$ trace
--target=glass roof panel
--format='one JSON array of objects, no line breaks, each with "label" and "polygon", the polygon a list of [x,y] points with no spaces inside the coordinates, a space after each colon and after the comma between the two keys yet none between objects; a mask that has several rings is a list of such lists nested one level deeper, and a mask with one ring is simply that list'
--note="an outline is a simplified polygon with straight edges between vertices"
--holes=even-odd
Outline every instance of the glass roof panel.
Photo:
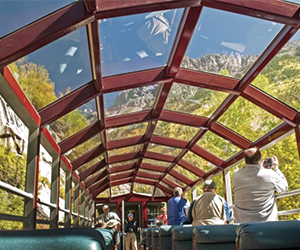
[{"label": "glass roof panel", "polygon": [[111,189],[112,196],[115,196],[122,195],[130,193],[130,191],[131,185],[129,184],[121,184],[123,185],[112,186]]},{"label": "glass roof panel", "polygon": [[200,169],[205,172],[207,172],[214,168],[215,168],[215,166],[209,162],[205,160],[199,156],[190,151],[188,153],[184,155],[183,160],[184,160],[190,163],[196,167]]},{"label": "glass roof panel", "polygon": [[74,160],[83,154],[87,152],[97,146],[101,144],[101,141],[100,134],[97,134],[97,135],[93,137],[87,141],[76,147],[72,149],[65,153],[65,156],[70,160],[68,161],[72,161]]},{"label": "glass roof panel", "polygon": [[293,3],[299,5],[300,5],[300,0],[284,0],[282,1]]},{"label": "glass roof panel", "polygon": [[159,89],[159,85],[157,84],[155,85],[151,85],[143,87],[136,88],[104,94],[105,117],[109,117],[119,115],[152,109]]},{"label": "glass roof panel", "polygon": [[164,154],[168,155],[177,156],[182,150],[182,149],[166,146],[164,146],[152,143],[149,143],[148,150],[148,151]]},{"label": "glass roof panel", "polygon": [[154,174],[157,175],[162,173],[157,171],[145,169],[139,168],[139,172],[150,173],[150,174]]},{"label": "glass roof panel", "polygon": [[225,160],[234,154],[242,150],[214,133],[210,131],[207,131],[202,138],[198,141],[197,145],[204,148],[222,159]]},{"label": "glass roof panel", "polygon": [[89,125],[97,121],[98,119],[97,112],[92,112],[87,108],[95,104],[95,100],[93,98],[92,100],[76,109],[70,112],[64,116],[53,122],[49,125],[46,127],[50,130],[56,135],[54,138],[58,144],[61,140],[62,141],[75,134]]},{"label": "glass roof panel", "polygon": [[110,164],[109,165],[110,169],[111,168],[119,166],[122,166],[128,164],[132,164],[138,161],[136,160],[128,160],[130,161],[126,161]]},{"label": "glass roof panel", "polygon": [[167,167],[171,164],[169,162],[159,161],[147,158],[143,158],[142,164],[143,163],[145,163],[155,165],[166,167]]},{"label": "glass roof panel", "polygon": [[210,8],[204,8],[199,19],[192,38],[181,65],[184,68],[200,71],[205,71],[211,73],[233,77],[240,79],[244,76],[245,72],[249,69],[284,25],[256,18]]},{"label": "glass roof panel", "polygon": [[7,35],[12,32],[24,27],[32,22],[41,18],[75,1],[76,0],[63,0],[65,1],[57,0],[46,1],[28,0],[24,1],[16,0],[10,0],[8,1],[0,1],[0,38]]},{"label": "glass roof panel", "polygon": [[81,167],[77,170],[75,170],[79,173],[81,173],[85,170],[99,162],[103,160],[105,158],[103,157],[105,156],[101,155],[88,162]]},{"label": "glass roof panel", "polygon": [[232,130],[252,141],[256,140],[274,128],[282,122],[279,118],[276,117],[252,103],[241,97],[239,97],[219,119],[218,121]]},{"label": "glass roof panel", "polygon": [[134,182],[133,192],[139,194],[147,195],[151,196],[153,195],[154,187],[155,186],[145,184],[135,183]]},{"label": "glass roof panel", "polygon": [[116,149],[110,150],[108,152],[108,157],[110,157],[116,155],[124,154],[134,152],[140,151],[142,149],[142,145],[140,144],[141,145],[130,146]]},{"label": "glass roof panel", "polygon": [[184,176],[193,181],[197,180],[199,177],[191,172],[178,165],[175,165],[173,169],[174,170],[180,174]]},{"label": "glass roof panel", "polygon": [[109,129],[106,130],[107,140],[109,141],[113,140],[117,140],[127,138],[145,134],[145,133],[148,123],[144,122],[145,123],[139,123],[121,127]]},{"label": "glass roof panel", "polygon": [[[67,94],[84,85],[92,80],[89,52],[86,32],[86,28],[83,27],[35,51],[23,58],[9,65],[10,69],[31,102],[36,109],[39,110]],[[87,108],[93,112],[96,110],[95,103]],[[43,95],[39,95],[36,93],[43,93]]]},{"label": "glass roof panel", "polygon": [[99,194],[96,198],[108,198],[109,196],[109,189],[107,189],[105,190]]},{"label": "glass roof panel", "polygon": [[131,173],[134,171],[132,170],[125,170],[127,171],[122,171],[115,173],[110,174],[111,176],[115,176],[120,174]]},{"label": "glass roof panel", "polygon": [[119,74],[160,67],[166,64],[169,57],[181,18],[183,9],[174,9],[134,15],[123,16],[114,18],[104,19],[99,21],[102,68],[102,73],[104,77]]},{"label": "glass roof panel", "polygon": [[167,174],[166,177],[168,179],[171,181],[172,181],[182,187],[185,187],[187,185],[185,183],[181,181],[169,174]]},{"label": "glass roof panel", "polygon": [[163,109],[165,109],[199,116],[210,117],[213,113],[225,99],[228,95],[227,93],[208,89],[201,88],[183,84],[181,84],[174,82],[171,89]]},{"label": "glass roof panel", "polygon": [[[90,175],[85,179],[84,178],[84,183],[88,182],[90,179],[97,175],[99,175],[105,170],[107,169],[105,167],[96,172]],[[94,182],[97,182],[105,178],[106,178],[106,176],[104,177],[99,180],[99,179]]]},{"label": "glass roof panel", "polygon": [[253,85],[262,90],[268,94],[274,97],[298,111],[300,110],[300,91],[299,87],[300,77],[300,31],[298,31],[290,40],[276,55],[256,78],[252,83]]},{"label": "glass roof panel", "polygon": [[190,141],[195,135],[199,130],[199,129],[194,127],[188,126],[172,123],[160,121],[159,120],[154,130],[154,134],[161,136],[173,138]]},{"label": "glass roof panel", "polygon": [[158,183],[165,187],[172,191],[173,191],[174,188],[162,181],[161,181]]},{"label": "glass roof panel", "polygon": [[162,190],[159,188],[157,186],[155,192],[154,197],[157,197],[166,196]]}]

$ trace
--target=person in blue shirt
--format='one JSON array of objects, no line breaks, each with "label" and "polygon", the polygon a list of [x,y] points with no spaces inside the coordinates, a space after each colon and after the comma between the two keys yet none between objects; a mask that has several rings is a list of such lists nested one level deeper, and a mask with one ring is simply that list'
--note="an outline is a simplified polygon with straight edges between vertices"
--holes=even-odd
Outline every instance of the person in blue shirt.
[{"label": "person in blue shirt", "polygon": [[185,212],[187,208],[188,208],[190,204],[187,200],[183,198],[183,192],[181,188],[177,186],[174,190],[174,197],[170,198],[167,204],[167,213],[168,225],[182,225],[187,219],[186,213]]}]

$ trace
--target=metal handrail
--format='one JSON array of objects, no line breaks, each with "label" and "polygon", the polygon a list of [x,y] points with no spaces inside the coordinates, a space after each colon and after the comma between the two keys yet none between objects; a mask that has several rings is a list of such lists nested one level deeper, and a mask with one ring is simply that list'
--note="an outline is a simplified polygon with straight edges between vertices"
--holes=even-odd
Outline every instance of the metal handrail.
[{"label": "metal handrail", "polygon": [[295,195],[300,194],[300,189],[296,189],[298,190],[294,190],[292,191],[286,192],[279,194],[276,195],[275,198],[278,199],[286,197]]},{"label": "metal handrail", "polygon": [[0,181],[0,188],[2,189],[10,192],[25,198],[33,199],[33,195],[30,193],[28,193],[13,186],[4,182]]},{"label": "metal handrail", "polygon": [[52,208],[57,208],[57,205],[49,202],[43,201],[38,198],[38,203],[39,203],[43,205],[45,205]]}]

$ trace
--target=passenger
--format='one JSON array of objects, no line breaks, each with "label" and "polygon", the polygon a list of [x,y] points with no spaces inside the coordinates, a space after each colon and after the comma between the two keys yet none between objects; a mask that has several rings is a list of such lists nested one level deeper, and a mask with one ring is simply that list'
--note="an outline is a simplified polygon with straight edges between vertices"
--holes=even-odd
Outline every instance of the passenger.
[{"label": "passenger", "polygon": [[137,226],[137,222],[134,219],[134,217],[132,213],[129,213],[128,216],[128,221],[125,221],[125,225],[124,230],[125,231],[124,235],[125,239],[125,250],[137,250],[137,238],[136,236],[139,229]]},{"label": "passenger", "polygon": [[167,225],[168,222],[167,221],[166,211],[165,208],[161,208],[160,210],[160,214],[157,216],[156,221],[156,226],[159,227],[163,225]]},{"label": "passenger", "polygon": [[109,221],[107,224],[107,227],[105,228],[110,229],[113,231],[113,240],[114,248],[112,249],[117,250],[118,248],[119,243],[120,245],[120,235],[118,231],[118,227],[119,223],[117,220],[114,219],[110,220]]},{"label": "passenger", "polygon": [[100,228],[104,229],[108,226],[107,225],[104,221],[100,219],[101,220],[96,221],[95,226],[95,228]]},{"label": "passenger", "polygon": [[187,208],[188,208],[190,204],[187,200],[183,198],[183,192],[181,188],[177,186],[174,190],[174,196],[168,200],[167,207],[167,215],[168,225],[182,225],[187,219],[186,213],[185,212]]},{"label": "passenger", "polygon": [[217,188],[215,182],[211,180],[205,180],[203,188],[203,193],[198,197],[193,202],[191,206],[192,222],[192,226],[205,225],[212,225],[225,224],[232,218],[232,213],[225,199],[215,193]]},{"label": "passenger", "polygon": [[276,204],[274,191],[279,192],[283,192],[287,191],[288,185],[286,178],[278,168],[278,161],[276,157],[272,155],[271,162],[271,168],[267,169],[262,166],[261,153],[259,149],[255,148],[251,148],[247,150],[246,149],[244,155],[245,159],[245,163],[244,167],[233,174],[233,190],[235,194],[235,206],[234,210],[235,218],[235,222],[240,223],[262,221],[274,221],[278,220],[278,213]]},{"label": "passenger", "polygon": [[110,212],[109,206],[108,205],[104,205],[102,208],[103,212],[103,214],[102,214],[96,218],[96,221],[102,220],[107,223],[110,220],[114,219],[118,221],[120,223],[121,221],[118,215],[114,212]]}]

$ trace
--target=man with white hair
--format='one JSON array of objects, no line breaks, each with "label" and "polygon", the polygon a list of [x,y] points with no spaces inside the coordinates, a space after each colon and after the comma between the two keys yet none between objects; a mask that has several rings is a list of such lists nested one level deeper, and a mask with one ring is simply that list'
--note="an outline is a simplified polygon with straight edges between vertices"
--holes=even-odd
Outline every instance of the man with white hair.
[{"label": "man with white hair", "polygon": [[101,220],[106,223],[113,219],[119,221],[117,222],[121,222],[121,221],[118,215],[114,212],[110,212],[109,206],[108,205],[104,205],[102,208],[103,212],[103,214],[102,214],[96,218],[96,222],[97,221]]},{"label": "man with white hair", "polygon": [[174,190],[174,196],[168,200],[167,207],[167,211],[168,225],[182,225],[187,219],[186,213],[185,212],[187,208],[188,208],[190,204],[187,200],[183,198],[183,192],[181,188],[177,186]]}]

